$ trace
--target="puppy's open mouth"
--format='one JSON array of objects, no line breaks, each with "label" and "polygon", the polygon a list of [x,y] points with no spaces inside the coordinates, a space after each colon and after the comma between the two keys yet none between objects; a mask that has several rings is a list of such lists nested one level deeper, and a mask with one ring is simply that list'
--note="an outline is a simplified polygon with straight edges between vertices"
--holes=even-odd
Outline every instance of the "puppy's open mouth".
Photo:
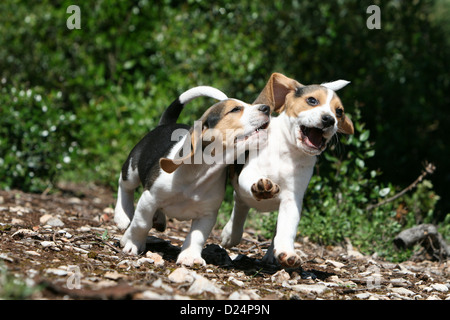
[{"label": "puppy's open mouth", "polygon": [[302,125],[300,127],[301,139],[303,143],[307,146],[311,148],[320,150],[320,149],[324,147],[326,140],[323,136],[323,130],[315,127],[307,127]]},{"label": "puppy's open mouth", "polygon": [[263,130],[268,128],[270,121],[267,121],[261,125],[253,131],[252,132],[240,135],[235,138],[235,142],[242,141],[244,141],[253,136],[259,133],[260,130]]}]

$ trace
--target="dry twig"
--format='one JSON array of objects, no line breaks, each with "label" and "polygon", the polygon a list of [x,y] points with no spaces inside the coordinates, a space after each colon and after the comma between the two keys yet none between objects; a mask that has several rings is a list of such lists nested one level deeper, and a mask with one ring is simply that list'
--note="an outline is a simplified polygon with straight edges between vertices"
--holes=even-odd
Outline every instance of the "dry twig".
[{"label": "dry twig", "polygon": [[365,209],[369,211],[375,208],[379,207],[388,203],[394,201],[413,189],[421,182],[422,182],[424,178],[428,175],[432,175],[436,168],[432,163],[427,163],[425,167],[425,169],[417,179],[410,185],[395,195],[387,199],[372,205],[367,206]]}]

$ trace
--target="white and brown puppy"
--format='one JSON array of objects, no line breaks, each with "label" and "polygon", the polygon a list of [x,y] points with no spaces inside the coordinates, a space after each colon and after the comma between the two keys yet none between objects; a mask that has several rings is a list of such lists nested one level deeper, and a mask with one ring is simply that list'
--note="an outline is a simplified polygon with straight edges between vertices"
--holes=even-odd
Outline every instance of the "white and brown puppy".
[{"label": "white and brown puppy", "polygon": [[[145,250],[147,234],[152,227],[155,213],[159,212],[161,217],[165,219],[165,215],[181,220],[192,220],[191,230],[187,236],[176,263],[189,266],[196,264],[204,265],[205,261],[201,256],[202,248],[216,221],[217,214],[225,193],[226,167],[236,159],[239,150],[247,150],[260,137],[259,130],[267,127],[270,119],[270,108],[266,105],[250,105],[235,99],[229,99],[218,90],[210,87],[196,87],[184,93],[170,105],[163,115],[158,126],[144,137],[133,149],[123,166],[119,180],[118,198],[115,210],[115,221],[121,229],[128,227],[121,240],[125,253],[135,255]],[[206,111],[194,127],[175,123],[185,103],[199,96],[207,96],[221,100]],[[134,191],[142,183],[144,190],[134,211]]]},{"label": "white and brown puppy", "polygon": [[303,197],[312,175],[317,155],[323,152],[332,136],[337,133],[353,134],[354,130],[352,122],[346,115],[341,101],[335,92],[350,82],[342,80],[318,85],[303,85],[279,73],[274,73],[255,102],[270,105],[272,110],[280,114],[272,119],[267,134],[268,143],[257,155],[249,158],[238,175],[231,180],[235,189],[234,198],[235,202],[232,214],[222,233],[222,245],[226,247],[237,245],[241,240],[244,224],[249,208],[256,208],[259,212],[278,211],[276,234],[267,254],[273,253],[280,264],[289,267],[297,267],[301,260],[294,250],[294,243],[301,213]]}]

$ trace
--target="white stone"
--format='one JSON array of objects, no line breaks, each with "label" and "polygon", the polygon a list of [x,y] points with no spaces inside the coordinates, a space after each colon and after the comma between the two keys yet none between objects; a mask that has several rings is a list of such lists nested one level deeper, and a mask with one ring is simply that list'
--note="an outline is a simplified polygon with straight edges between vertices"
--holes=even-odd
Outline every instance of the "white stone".
[{"label": "white stone", "polygon": [[280,284],[284,282],[285,281],[289,280],[291,278],[288,272],[287,272],[283,269],[282,269],[271,276],[271,281],[276,283],[280,283]]},{"label": "white stone", "polygon": [[326,285],[316,284],[309,285],[305,284],[298,284],[300,285],[295,285],[291,286],[292,289],[298,292],[304,293],[307,294],[309,293],[322,294],[327,291],[329,290]]},{"label": "white stone", "polygon": [[371,294],[367,292],[363,292],[363,293],[356,294],[355,297],[362,300],[368,299],[371,295]]},{"label": "white stone", "polygon": [[224,294],[224,291],[218,287],[213,283],[207,279],[202,276],[197,275],[194,281],[187,292],[189,295],[201,294],[205,292],[209,292],[215,294]]},{"label": "white stone", "polygon": [[408,289],[401,287],[393,287],[395,288],[390,288],[390,292],[391,291],[400,295],[404,295],[409,296],[415,295],[416,294],[412,291]]},{"label": "white stone", "polygon": [[449,290],[447,286],[443,284],[435,283],[436,284],[432,284],[431,287],[435,290],[442,292],[447,292]]},{"label": "white stone", "polygon": [[53,274],[59,276],[64,276],[68,275],[68,271],[66,270],[59,269],[55,268],[48,268],[50,269],[46,269],[45,272],[48,273]]},{"label": "white stone", "polygon": [[235,285],[240,286],[238,287],[243,287],[245,285],[244,282],[234,278],[235,277],[229,277],[228,281],[229,281]]},{"label": "white stone", "polygon": [[48,225],[55,227],[62,227],[64,226],[64,222],[58,218],[54,217],[50,218],[46,223]]},{"label": "white stone", "polygon": [[39,220],[40,224],[46,225],[45,224],[52,218],[54,217],[50,214],[43,214],[45,215],[41,216]]},{"label": "white stone", "polygon": [[15,232],[12,236],[13,238],[16,237],[30,237],[37,236],[38,234],[38,233],[29,229],[19,229],[19,230]]},{"label": "white stone", "polygon": [[186,282],[191,283],[194,281],[196,274],[195,272],[189,270],[184,267],[181,267],[175,270],[168,276],[169,280],[175,283],[182,283]]},{"label": "white stone", "polygon": [[41,241],[41,245],[45,248],[55,246],[55,243],[52,241]]},{"label": "white stone", "polygon": [[163,267],[165,263],[162,257],[162,256],[157,253],[154,253],[149,251],[146,253],[146,257],[152,260],[152,264],[153,262],[155,266],[159,267]]},{"label": "white stone", "polygon": [[330,264],[337,268],[341,268],[345,266],[345,264],[340,262],[335,261],[327,259],[325,262],[326,263]]},{"label": "white stone", "polygon": [[38,252],[34,251],[26,251],[24,252],[30,255],[36,256],[40,256],[40,254]]}]

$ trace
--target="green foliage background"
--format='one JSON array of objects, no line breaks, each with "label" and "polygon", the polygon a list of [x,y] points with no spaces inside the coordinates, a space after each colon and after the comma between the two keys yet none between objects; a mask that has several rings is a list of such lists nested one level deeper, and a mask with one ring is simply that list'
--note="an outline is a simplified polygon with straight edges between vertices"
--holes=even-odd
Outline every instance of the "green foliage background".
[{"label": "green foliage background", "polygon": [[[8,0],[0,2],[0,187],[40,191],[60,180],[88,181],[116,187],[119,170],[132,146],[150,129],[155,126],[164,108],[183,91],[196,85],[212,85],[239,99],[253,101],[273,71],[281,72],[306,84],[345,79],[353,83],[339,93],[348,112],[358,124],[355,137],[344,138],[321,157],[305,203],[305,212],[300,231],[324,242],[342,241],[344,237],[353,237],[357,244],[373,250],[373,242],[382,243],[402,228],[423,221],[439,223],[443,232],[448,228],[450,168],[447,140],[450,135],[449,90],[449,0],[386,1],[362,0],[312,1],[308,0],[240,1],[165,0],[111,1]],[[418,176],[425,160],[435,163],[437,170],[431,181],[402,201],[407,205],[409,218],[399,222],[393,218],[398,202],[368,214],[364,207],[380,199],[380,190],[390,190],[388,196],[405,187]],[[179,121],[188,123],[197,118],[211,102],[199,99],[188,106]],[[373,3],[381,7],[381,30],[368,30],[366,8]],[[65,24],[70,15],[65,9],[74,4],[81,8],[81,30],[69,30]],[[230,192],[222,210],[230,211]],[[265,228],[269,230],[271,218],[267,219]]]}]

